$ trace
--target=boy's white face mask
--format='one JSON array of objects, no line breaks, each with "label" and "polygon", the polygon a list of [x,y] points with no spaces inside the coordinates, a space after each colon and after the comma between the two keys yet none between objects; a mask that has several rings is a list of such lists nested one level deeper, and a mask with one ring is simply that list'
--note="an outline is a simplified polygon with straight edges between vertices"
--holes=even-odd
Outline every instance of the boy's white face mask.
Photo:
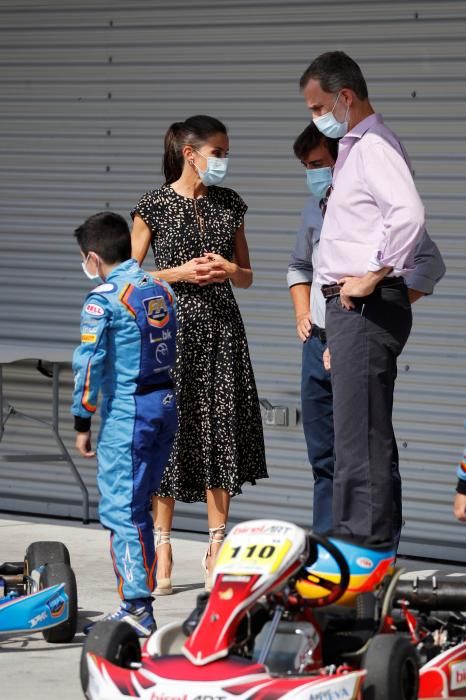
[{"label": "boy's white face mask", "polygon": [[[91,274],[87,269],[87,265],[90,255],[90,253],[86,256],[86,260],[81,263],[83,271],[86,277],[91,280],[99,279],[100,277],[101,276],[97,273],[95,274]],[[97,268],[98,259],[96,262],[96,270]]]}]

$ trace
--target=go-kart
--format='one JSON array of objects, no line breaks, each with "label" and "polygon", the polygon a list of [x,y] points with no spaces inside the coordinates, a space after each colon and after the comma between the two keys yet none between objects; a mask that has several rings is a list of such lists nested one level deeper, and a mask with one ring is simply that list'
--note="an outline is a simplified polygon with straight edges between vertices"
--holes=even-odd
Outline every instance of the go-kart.
[{"label": "go-kart", "polygon": [[47,642],[60,643],[70,642],[75,635],[77,623],[77,592],[75,576],[70,564],[70,558],[68,550],[62,542],[38,541],[28,546],[23,562],[6,562],[0,565],[0,634],[41,631]]},{"label": "go-kart", "polygon": [[[422,592],[399,578],[401,571],[394,568],[394,551],[383,547],[369,547],[336,537],[324,538],[283,521],[257,520],[235,526],[226,539],[217,559],[212,593],[199,595],[197,607],[183,623],[173,622],[156,631],[141,648],[135,632],[126,622],[97,622],[86,641],[81,658],[81,683],[88,700],[120,700],[134,697],[155,700],[275,700],[286,697],[295,700],[415,700],[419,697],[450,697],[440,692],[459,694],[461,679],[452,684],[447,665],[453,663],[455,674],[466,661],[464,624],[430,615],[427,603],[441,605],[438,595]],[[412,611],[416,605],[422,611],[416,618]]]}]

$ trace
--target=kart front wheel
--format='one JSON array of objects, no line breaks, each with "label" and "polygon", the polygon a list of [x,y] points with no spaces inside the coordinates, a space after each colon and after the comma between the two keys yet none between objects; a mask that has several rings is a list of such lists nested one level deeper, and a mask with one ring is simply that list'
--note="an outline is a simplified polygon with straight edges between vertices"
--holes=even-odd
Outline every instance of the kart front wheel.
[{"label": "kart front wheel", "polygon": [[78,605],[77,600],[77,587],[74,573],[70,566],[64,563],[52,563],[45,566],[41,574],[39,588],[44,589],[57,584],[64,583],[65,594],[67,594],[69,603],[69,615],[67,620],[53,627],[44,629],[42,633],[46,641],[52,643],[64,643],[71,642],[75,635],[77,626]]},{"label": "kart front wheel", "polygon": [[47,564],[54,563],[62,563],[70,565],[70,557],[68,549],[62,542],[54,541],[38,541],[30,544],[26,550],[25,559],[25,574],[30,576],[32,571]]},{"label": "kart front wheel", "polygon": [[80,674],[82,689],[86,694],[89,681],[89,674],[87,658],[88,653],[94,654],[101,657],[115,665],[125,668],[130,668],[133,663],[139,663],[141,659],[141,650],[138,636],[134,629],[126,622],[107,621],[97,622],[92,628],[84,644],[81,657]]},{"label": "kart front wheel", "polygon": [[363,700],[417,700],[419,685],[419,664],[415,649],[407,639],[393,634],[381,634],[375,636],[370,642],[362,663],[362,668],[368,672],[363,684]]}]

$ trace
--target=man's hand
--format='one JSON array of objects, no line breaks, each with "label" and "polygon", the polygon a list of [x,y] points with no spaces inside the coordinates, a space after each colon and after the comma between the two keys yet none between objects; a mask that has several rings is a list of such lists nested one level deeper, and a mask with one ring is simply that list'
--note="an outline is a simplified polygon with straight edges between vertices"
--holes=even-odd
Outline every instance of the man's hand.
[{"label": "man's hand", "polygon": [[312,324],[310,308],[311,285],[308,283],[300,283],[290,286],[290,293],[292,300],[295,314],[296,324],[296,329],[298,337],[303,343],[310,337],[312,330]]},{"label": "man's hand", "polygon": [[312,325],[309,311],[296,317],[296,326],[297,334],[301,341],[304,342],[310,337],[312,330]]},{"label": "man's hand", "polygon": [[91,441],[91,431],[77,433],[75,444],[75,446],[81,456],[88,458],[95,457],[96,452],[92,450]]},{"label": "man's hand", "polygon": [[353,309],[354,305],[351,300],[351,297],[362,297],[369,296],[374,290],[377,283],[377,279],[369,279],[366,276],[362,277],[347,277],[341,278],[338,282],[342,287],[340,293],[341,304],[344,308]]},{"label": "man's hand", "polygon": [[382,268],[376,272],[367,272],[363,277],[352,277],[348,276],[341,278],[338,282],[342,287],[340,294],[341,302],[343,307],[349,309],[355,308],[350,297],[366,297],[373,293],[378,282],[382,280],[393,268]]},{"label": "man's hand", "polygon": [[462,522],[466,522],[466,494],[456,493],[453,506],[453,510],[455,518]]},{"label": "man's hand", "polygon": [[323,355],[323,362],[324,368],[327,372],[331,370],[331,357],[329,348],[328,347],[324,350]]}]

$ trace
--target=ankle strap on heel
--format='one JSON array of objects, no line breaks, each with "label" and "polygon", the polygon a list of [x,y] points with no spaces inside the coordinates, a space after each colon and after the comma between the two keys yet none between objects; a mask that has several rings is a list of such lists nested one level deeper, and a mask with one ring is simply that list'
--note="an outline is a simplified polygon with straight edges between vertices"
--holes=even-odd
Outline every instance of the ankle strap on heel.
[{"label": "ankle strap on heel", "polygon": [[162,545],[166,544],[170,544],[170,538],[171,532],[169,531],[164,531],[160,528],[156,528],[155,530],[156,534],[156,548],[157,548]]},{"label": "ankle strap on heel", "polygon": [[224,539],[225,535],[225,531],[226,525],[223,523],[213,528],[209,528],[209,534],[208,555],[212,554],[211,553],[211,546],[213,543],[218,544],[222,543]]}]

